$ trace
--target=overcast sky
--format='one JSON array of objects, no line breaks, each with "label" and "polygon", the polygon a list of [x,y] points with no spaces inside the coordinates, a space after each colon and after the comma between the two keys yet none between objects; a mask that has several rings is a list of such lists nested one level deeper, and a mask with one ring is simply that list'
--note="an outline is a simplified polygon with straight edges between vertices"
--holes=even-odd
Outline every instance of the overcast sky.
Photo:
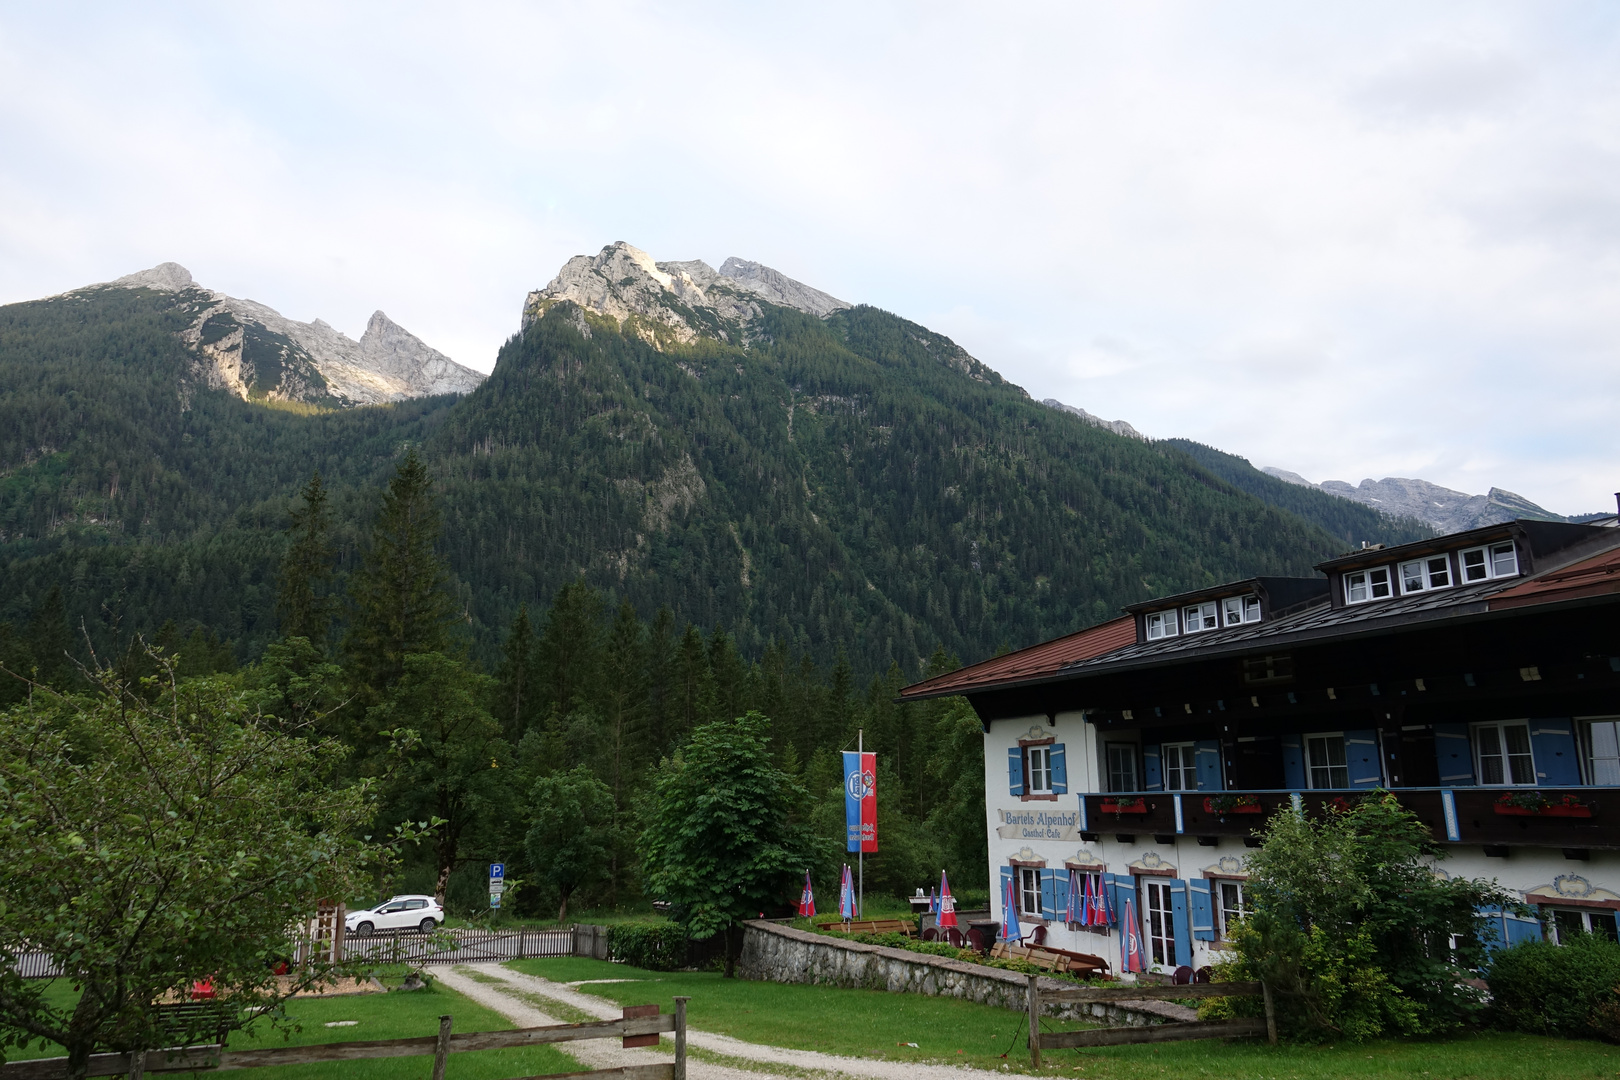
[{"label": "overcast sky", "polygon": [[0,303],[35,298],[174,259],[205,285],[358,335],[376,308],[463,363],[488,371],[529,290],[543,286],[567,258],[622,238],[662,259],[753,258],[849,301],[877,304],[949,335],[1038,398],[1055,397],[1157,436],[1187,436],[1314,480],[1417,476],[1473,493],[1500,485],[1564,514],[1612,508],[1620,464],[1620,4],[1596,3],[1065,3],[1053,5],[703,4],[260,5],[0,3]]}]

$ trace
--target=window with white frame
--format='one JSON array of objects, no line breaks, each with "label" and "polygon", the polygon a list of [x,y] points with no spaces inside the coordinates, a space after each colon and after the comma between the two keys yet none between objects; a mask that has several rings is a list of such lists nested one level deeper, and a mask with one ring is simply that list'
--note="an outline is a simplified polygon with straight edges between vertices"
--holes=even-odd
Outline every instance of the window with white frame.
[{"label": "window with white frame", "polygon": [[1314,789],[1341,789],[1349,787],[1348,768],[1345,741],[1342,733],[1314,734],[1305,737],[1308,770],[1309,786]]},{"label": "window with white frame", "polygon": [[1617,940],[1617,925],[1616,912],[1612,910],[1590,909],[1545,908],[1540,909],[1553,941],[1558,944],[1568,944],[1571,938],[1583,933],[1593,934],[1605,937],[1612,941]]},{"label": "window with white frame", "polygon": [[1178,616],[1176,611],[1172,611],[1153,613],[1146,616],[1146,636],[1148,640],[1157,640],[1177,636],[1178,632]]},{"label": "window with white frame", "polygon": [[1260,621],[1260,602],[1257,596],[1229,597],[1222,601],[1222,620],[1225,627]]},{"label": "window with white frame", "polygon": [[1217,604],[1212,601],[1184,607],[1182,611],[1185,632],[1189,634],[1218,628],[1220,624]]},{"label": "window with white frame", "polygon": [[1027,748],[1028,774],[1029,779],[1028,790],[1030,794],[1052,794],[1051,746],[1031,746]]},{"label": "window with white frame", "polygon": [[1162,764],[1165,789],[1169,791],[1188,791],[1197,789],[1197,783],[1195,757],[1195,743],[1189,742],[1162,744]]},{"label": "window with white frame", "polygon": [[1110,792],[1133,792],[1139,790],[1137,762],[1137,748],[1134,743],[1110,742],[1104,745],[1109,788]]},{"label": "window with white frame", "polygon": [[1479,781],[1482,785],[1535,785],[1536,779],[1532,750],[1527,721],[1478,723],[1473,728],[1476,750]]},{"label": "window with white frame", "polygon": [[1517,576],[1519,572],[1514,542],[1508,541],[1460,551],[1461,582],[1467,583],[1505,577]]},{"label": "window with white frame", "polygon": [[1587,782],[1594,785],[1620,786],[1620,721],[1609,719],[1593,719],[1585,722],[1583,734],[1586,752],[1587,770]]},{"label": "window with white frame", "polygon": [[1042,918],[1040,869],[1033,867],[1019,867],[1017,871],[1019,882],[1019,913],[1024,916]]},{"label": "window with white frame", "polygon": [[1402,592],[1406,594],[1450,587],[1451,582],[1450,558],[1444,554],[1400,563],[1399,571]]},{"label": "window with white frame", "polygon": [[1232,879],[1218,879],[1213,882],[1215,888],[1218,919],[1218,932],[1221,940],[1229,940],[1239,920],[1246,917],[1249,913],[1244,881]]},{"label": "window with white frame", "polygon": [[1346,571],[1343,576],[1345,603],[1356,604],[1390,597],[1392,593],[1391,569],[1386,566],[1362,570]]}]

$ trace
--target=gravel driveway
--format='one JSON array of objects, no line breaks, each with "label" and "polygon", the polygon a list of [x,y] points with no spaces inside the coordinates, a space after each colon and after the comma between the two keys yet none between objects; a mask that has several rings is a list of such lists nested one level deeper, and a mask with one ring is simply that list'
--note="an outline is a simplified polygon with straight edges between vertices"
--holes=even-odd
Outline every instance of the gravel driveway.
[{"label": "gravel driveway", "polygon": [[[722,1035],[703,1032],[688,1026],[688,1051],[689,1080],[750,1080],[855,1077],[877,1080],[963,1080],[975,1073],[993,1074],[968,1067],[856,1058],[749,1043]],[[435,974],[446,986],[503,1015],[520,1028],[578,1021],[580,1014],[596,1019],[612,1019],[621,1015],[619,1006],[563,984],[516,972],[495,963],[461,965]],[[588,1068],[604,1068],[669,1060],[670,1043],[659,1048],[623,1049],[615,1039],[575,1041],[560,1047]],[[734,1065],[713,1058],[732,1059]]]}]

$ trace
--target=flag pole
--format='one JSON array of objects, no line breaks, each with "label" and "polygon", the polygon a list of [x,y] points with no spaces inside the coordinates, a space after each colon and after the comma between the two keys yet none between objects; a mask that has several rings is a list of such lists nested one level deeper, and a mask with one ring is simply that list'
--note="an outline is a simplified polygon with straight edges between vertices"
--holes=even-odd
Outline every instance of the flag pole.
[{"label": "flag pole", "polygon": [[[864,918],[864,829],[858,831],[858,864],[859,886],[857,912],[859,918]],[[857,769],[858,773],[863,765],[863,729],[858,729]]]}]

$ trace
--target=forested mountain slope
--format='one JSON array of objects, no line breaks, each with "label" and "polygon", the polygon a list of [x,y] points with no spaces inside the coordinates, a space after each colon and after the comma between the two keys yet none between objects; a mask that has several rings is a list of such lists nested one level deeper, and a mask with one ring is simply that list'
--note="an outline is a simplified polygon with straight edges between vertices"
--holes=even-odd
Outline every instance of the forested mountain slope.
[{"label": "forested mountain slope", "polygon": [[743,346],[701,335],[685,344],[619,333],[618,324],[561,301],[504,346],[493,375],[471,395],[338,411],[290,411],[247,402],[189,379],[170,296],[122,288],[73,305],[41,301],[0,310],[0,618],[22,626],[53,585],[61,585],[71,620],[104,647],[173,618],[213,628],[249,657],[274,635],[273,582],[288,502],[300,483],[319,468],[332,491],[344,571],[391,465],[406,443],[417,444],[439,483],[450,563],[474,654],[489,660],[519,603],[540,604],[580,576],[650,612],[667,604],[681,621],[729,626],[745,656],[775,638],[826,663],[844,649],[859,671],[883,670],[893,658],[912,674],[937,645],[968,659],[1110,618],[1126,602],[1242,575],[1304,573],[1347,541],[1224,482],[1177,448],[1120,437],[1038,404],[942,336],[869,306],[838,310],[823,318],[758,300]]}]

